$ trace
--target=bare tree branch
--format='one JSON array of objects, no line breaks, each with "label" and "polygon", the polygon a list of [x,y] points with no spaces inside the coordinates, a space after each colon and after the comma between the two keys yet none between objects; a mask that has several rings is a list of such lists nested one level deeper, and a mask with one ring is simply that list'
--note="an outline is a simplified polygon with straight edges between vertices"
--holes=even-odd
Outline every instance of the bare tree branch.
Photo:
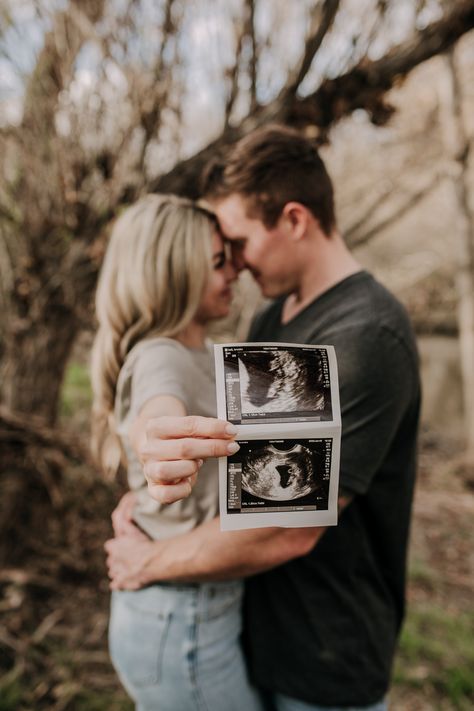
[{"label": "bare tree branch", "polygon": [[293,103],[288,109],[283,108],[279,113],[282,120],[293,125],[313,125],[318,127],[320,132],[320,140],[325,140],[328,130],[332,124],[357,109],[364,109],[368,111],[373,122],[378,125],[385,123],[393,113],[393,108],[385,102],[384,96],[393,86],[395,81],[404,77],[416,66],[448,49],[465,33],[474,27],[474,3],[470,0],[463,0],[455,5],[454,9],[442,19],[430,25],[402,44],[395,47],[379,60],[371,62],[365,59],[350,71],[334,79],[328,79],[311,95]]},{"label": "bare tree branch", "polygon": [[[350,195],[346,201],[346,206],[349,205],[352,213],[355,205],[360,205],[362,211],[362,215],[354,220],[352,224],[344,230],[345,239],[349,241],[357,234],[361,232],[370,221],[374,219],[374,214],[382,208],[391,197],[394,191],[394,185],[401,185],[404,181],[404,177],[419,166],[419,157],[416,151],[412,151],[408,158],[404,160],[397,175],[390,176],[388,187],[375,194],[372,199],[368,204],[364,201],[367,191],[367,185],[358,186]],[[397,135],[397,147],[401,147],[405,143],[409,143],[411,148],[415,143],[420,143],[430,124],[427,124],[421,131],[417,131],[402,139]],[[429,119],[433,120],[432,114]]]},{"label": "bare tree branch", "polygon": [[260,107],[244,119],[239,128],[229,128],[216,140],[189,159],[178,164],[169,172],[150,181],[147,188],[152,192],[174,192],[198,198],[198,178],[206,162],[224,147],[251,130],[270,121],[278,121],[297,127],[311,127],[319,132],[319,142],[326,140],[329,129],[336,122],[359,108],[367,109],[374,123],[381,124],[387,121],[393,112],[393,108],[385,105],[384,94],[391,89],[396,81],[407,74],[416,66],[454,45],[460,37],[474,27],[474,3],[470,0],[463,0],[441,20],[429,26],[404,43],[395,47],[383,58],[372,62],[365,60],[352,70],[334,79],[326,79],[313,95],[300,99],[294,96],[293,101],[284,101],[282,95],[268,106]]},{"label": "bare tree branch", "polygon": [[295,70],[289,77],[283,92],[284,96],[294,95],[308,72],[317,53],[324,39],[331,27],[340,5],[340,0],[325,0],[324,4],[321,9],[320,3],[316,3],[310,15],[310,29],[303,56],[299,66]]},{"label": "bare tree branch", "polygon": [[[365,57],[366,57],[373,42],[375,40],[379,33],[386,14],[387,8],[387,0],[378,0],[376,7],[376,11],[373,18],[372,22],[372,26],[368,32],[365,39],[366,45],[364,53]],[[356,45],[355,51],[357,51],[357,47]]]},{"label": "bare tree branch", "polygon": [[474,357],[474,214],[470,207],[469,192],[470,188],[468,170],[468,161],[470,149],[467,129],[463,113],[462,98],[462,81],[458,64],[452,51],[447,55],[446,87],[444,105],[444,118],[445,142],[451,169],[451,178],[457,212],[456,234],[458,241],[456,252],[458,261],[455,280],[458,303],[457,307],[461,368],[463,383],[463,400],[466,425],[466,459],[472,465],[474,461],[474,375],[473,371]]},{"label": "bare tree branch", "polygon": [[256,111],[257,103],[257,78],[258,56],[258,50],[255,29],[255,22],[254,18],[255,14],[255,0],[246,0],[247,14],[247,25],[246,32],[250,40],[251,46],[251,54],[249,62],[250,88],[250,112]]},{"label": "bare tree branch", "polygon": [[229,127],[230,118],[238,93],[238,83],[241,66],[241,61],[243,44],[247,29],[246,22],[239,22],[236,28],[236,45],[235,60],[231,69],[227,71],[227,77],[230,81],[230,90],[226,101],[225,110],[225,128]]},{"label": "bare tree branch", "polygon": [[138,169],[142,170],[147,149],[150,141],[159,131],[161,120],[161,108],[167,105],[168,96],[171,86],[171,78],[173,61],[165,62],[165,53],[170,39],[175,35],[177,27],[173,20],[172,14],[175,0],[166,0],[165,15],[163,26],[163,35],[160,50],[153,71],[153,85],[150,89],[150,95],[144,97],[144,101],[139,110],[139,121],[144,131],[144,138],[138,162]]},{"label": "bare tree branch", "polygon": [[352,239],[349,239],[346,232],[346,239],[351,248],[359,247],[367,243],[385,229],[389,227],[412,210],[414,208],[439,185],[439,184],[447,176],[443,174],[438,174],[424,187],[411,195],[402,205],[396,205],[388,216],[381,220],[368,231],[357,237],[354,228],[352,234]]},{"label": "bare tree branch", "polygon": [[[102,17],[106,0],[70,0],[69,6],[62,12],[55,13],[52,30],[46,34],[44,46],[38,58],[35,70],[32,74],[26,89],[23,121],[23,125],[37,126],[38,130],[43,132],[53,130],[54,124],[54,113],[59,93],[67,83],[71,75],[76,57],[90,30],[90,23],[95,23]],[[42,111],[38,113],[38,101],[42,104]],[[79,22],[78,17],[84,14],[84,22]],[[49,109],[46,115],[46,102]]]}]

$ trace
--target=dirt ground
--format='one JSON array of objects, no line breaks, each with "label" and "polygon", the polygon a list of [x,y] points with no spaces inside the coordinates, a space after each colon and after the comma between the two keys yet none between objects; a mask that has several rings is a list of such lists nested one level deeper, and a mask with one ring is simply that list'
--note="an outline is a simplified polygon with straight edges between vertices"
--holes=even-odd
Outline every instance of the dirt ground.
[{"label": "dirt ground", "polygon": [[[0,711],[29,711],[43,709],[54,711],[124,711],[132,708],[117,680],[109,662],[106,646],[108,603],[109,598],[102,547],[110,533],[109,514],[119,493],[117,487],[100,481],[79,467],[68,473],[63,495],[45,520],[43,530],[35,530],[36,538],[27,557],[0,573],[0,671]],[[410,557],[409,610],[394,674],[394,683],[390,695],[391,711],[445,711],[474,708],[473,562],[474,471],[462,465],[456,443],[424,433],[413,521]]]},{"label": "dirt ground", "polygon": [[447,441],[432,433],[423,433],[412,527],[409,566],[408,612],[395,669],[394,684],[390,695],[392,711],[423,711],[459,709],[472,709],[474,705],[474,527],[474,469],[465,465],[460,454],[460,445],[453,440]]}]

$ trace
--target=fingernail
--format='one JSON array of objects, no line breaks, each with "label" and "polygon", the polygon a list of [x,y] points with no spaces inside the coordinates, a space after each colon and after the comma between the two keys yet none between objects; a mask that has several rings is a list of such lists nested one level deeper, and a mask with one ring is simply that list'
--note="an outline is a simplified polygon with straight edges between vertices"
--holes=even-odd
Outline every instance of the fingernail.
[{"label": "fingernail", "polygon": [[240,447],[237,442],[232,442],[227,446],[227,450],[228,454],[235,454],[238,450],[239,452]]},{"label": "fingernail", "polygon": [[199,459],[198,458],[197,463],[198,468],[201,468],[204,462],[203,459]]},{"label": "fingernail", "polygon": [[225,428],[225,432],[230,435],[233,435],[237,434],[237,429],[234,425],[230,424],[228,424]]}]

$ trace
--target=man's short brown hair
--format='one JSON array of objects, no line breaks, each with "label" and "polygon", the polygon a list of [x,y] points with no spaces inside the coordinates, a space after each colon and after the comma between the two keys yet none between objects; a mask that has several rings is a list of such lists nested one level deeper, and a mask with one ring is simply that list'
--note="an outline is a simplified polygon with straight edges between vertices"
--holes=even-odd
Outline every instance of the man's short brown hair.
[{"label": "man's short brown hair", "polygon": [[248,199],[248,216],[260,218],[268,229],[275,226],[285,205],[292,200],[305,205],[319,222],[322,230],[329,236],[335,226],[334,200],[332,183],[324,164],[313,144],[296,131],[280,125],[270,125],[254,131],[240,140],[226,153],[210,162],[203,173],[201,187],[203,195],[209,199],[220,199],[236,192]]}]

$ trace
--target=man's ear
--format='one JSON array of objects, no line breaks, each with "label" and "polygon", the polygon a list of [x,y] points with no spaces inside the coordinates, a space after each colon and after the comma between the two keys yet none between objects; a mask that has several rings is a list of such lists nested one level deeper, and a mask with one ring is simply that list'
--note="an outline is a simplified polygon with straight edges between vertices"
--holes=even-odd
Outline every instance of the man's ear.
[{"label": "man's ear", "polygon": [[285,204],[281,214],[281,218],[284,222],[292,238],[298,240],[305,236],[309,223],[309,212],[307,207],[300,203],[295,201],[293,201]]}]

